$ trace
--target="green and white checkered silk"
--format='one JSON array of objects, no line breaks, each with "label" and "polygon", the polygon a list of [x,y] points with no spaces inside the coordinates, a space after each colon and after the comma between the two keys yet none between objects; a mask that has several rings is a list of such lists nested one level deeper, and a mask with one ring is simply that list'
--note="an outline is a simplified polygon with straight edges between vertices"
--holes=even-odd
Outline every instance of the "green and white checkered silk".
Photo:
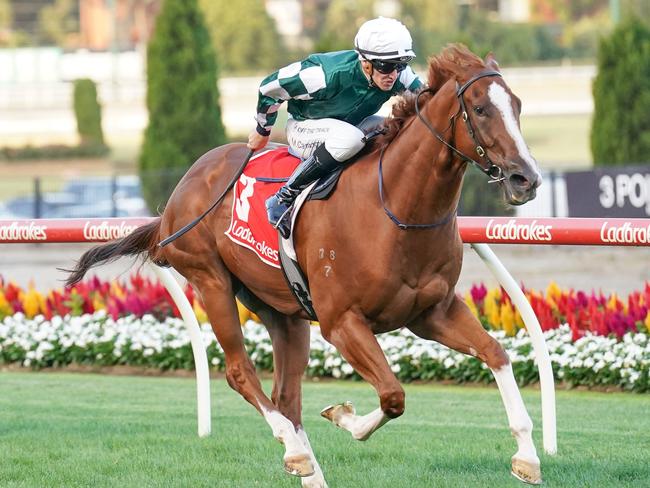
[{"label": "green and white checkered silk", "polygon": [[370,85],[362,70],[357,53],[353,50],[348,50],[321,54],[313,54],[302,61],[291,64],[266,77],[262,82],[259,91],[256,119],[261,132],[269,132],[276,120],[278,108],[284,101],[288,101],[287,111],[296,120],[331,118],[342,120],[356,126],[365,118],[376,113],[389,98],[406,90],[415,91],[424,84],[409,66],[401,72],[391,91],[385,91]]}]

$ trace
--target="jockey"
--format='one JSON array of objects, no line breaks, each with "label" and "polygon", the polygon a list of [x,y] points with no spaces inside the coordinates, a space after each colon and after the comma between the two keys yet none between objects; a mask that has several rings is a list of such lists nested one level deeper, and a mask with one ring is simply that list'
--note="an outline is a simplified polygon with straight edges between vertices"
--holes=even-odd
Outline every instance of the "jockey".
[{"label": "jockey", "polygon": [[260,85],[256,116],[257,126],[248,137],[248,148],[257,150],[266,146],[280,105],[288,100],[288,119],[286,133],[291,153],[303,159],[286,184],[273,196],[266,201],[269,222],[286,238],[290,229],[285,217],[298,194],[311,183],[326,175],[354,156],[365,146],[364,135],[383,121],[382,117],[374,115],[389,98],[406,90],[415,91],[424,84],[407,64],[415,57],[410,33],[402,23],[393,19],[380,17],[363,23],[355,38],[355,49],[311,55],[302,61],[293,63],[266,77]]}]

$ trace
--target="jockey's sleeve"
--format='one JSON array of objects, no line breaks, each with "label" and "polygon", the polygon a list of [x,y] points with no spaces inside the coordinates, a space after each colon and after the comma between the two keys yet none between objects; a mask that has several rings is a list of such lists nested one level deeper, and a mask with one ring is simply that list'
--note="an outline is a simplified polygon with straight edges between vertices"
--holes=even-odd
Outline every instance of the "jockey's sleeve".
[{"label": "jockey's sleeve", "polygon": [[319,91],[326,87],[326,79],[324,71],[320,65],[308,60],[300,62],[295,62],[266,77],[262,82],[259,89],[256,119],[258,134],[269,135],[277,117],[277,112],[280,106],[284,101],[294,98],[304,100],[309,100]]},{"label": "jockey's sleeve", "polygon": [[414,92],[424,86],[424,84],[421,79],[413,70],[409,65],[400,74],[399,80],[406,90]]}]

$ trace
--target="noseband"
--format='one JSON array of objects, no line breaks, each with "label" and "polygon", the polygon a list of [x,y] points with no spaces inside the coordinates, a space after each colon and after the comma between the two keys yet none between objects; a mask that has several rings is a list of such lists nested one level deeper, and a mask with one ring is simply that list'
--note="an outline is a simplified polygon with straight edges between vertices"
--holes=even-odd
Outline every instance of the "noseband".
[{"label": "noseband", "polygon": [[[478,141],[476,137],[476,132],[473,127],[467,111],[463,95],[466,90],[475,82],[481,78],[495,76],[502,77],[501,72],[489,70],[479,73],[460,86],[456,82],[456,95],[459,101],[459,111],[451,117],[449,126],[453,127],[457,116],[462,112],[462,116],[469,134],[475,145],[475,150],[481,160],[485,161],[485,166],[473,159],[446,141],[438,131],[421,114],[419,106],[419,96],[431,89],[421,90],[416,97],[415,106],[416,113],[418,117],[435,137],[465,161],[473,164],[489,178],[488,183],[502,182],[504,178],[502,170],[491,161],[485,150]],[[408,224],[401,221],[386,207],[383,189],[383,176],[382,167],[383,155],[387,145],[380,150],[378,169],[378,182],[380,199],[384,210],[387,215],[401,230],[416,229],[431,229],[444,225],[449,222],[456,212],[456,208],[439,221],[428,224]]]},{"label": "noseband", "polygon": [[501,77],[502,75],[497,71],[484,71],[474,76],[461,86],[457,84],[456,95],[459,101],[459,110],[450,120],[452,127],[458,114],[462,112],[462,117],[466,125],[467,131],[475,146],[475,150],[481,160],[485,162],[485,165],[481,164],[446,141],[438,131],[425,119],[420,111],[419,102],[419,97],[425,92],[431,90],[423,90],[418,93],[415,104],[416,113],[419,118],[435,137],[459,156],[463,161],[474,164],[476,167],[490,178],[488,183],[502,182],[505,178],[500,167],[496,166],[490,159],[485,150],[477,139],[476,132],[473,127],[467,111],[463,95],[466,90],[475,82],[481,78],[495,76]]}]

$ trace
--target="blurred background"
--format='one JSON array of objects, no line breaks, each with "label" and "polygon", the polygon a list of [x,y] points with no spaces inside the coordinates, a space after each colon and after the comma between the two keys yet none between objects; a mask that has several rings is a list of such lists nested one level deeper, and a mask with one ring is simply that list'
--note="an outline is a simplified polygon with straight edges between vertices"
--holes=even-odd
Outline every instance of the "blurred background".
[{"label": "blurred background", "polygon": [[[496,191],[486,191],[482,175],[470,169],[467,173],[461,215],[579,216],[650,216],[650,67],[649,0],[239,0],[0,0],[0,218],[45,217],[96,217],[149,215],[161,209],[176,182],[198,156],[212,147],[231,141],[243,141],[253,127],[258,85],[264,76],[312,52],[351,48],[356,29],[365,20],[380,15],[400,18],[411,30],[418,55],[414,68],[425,78],[427,58],[450,42],[463,42],[481,57],[492,50],[502,66],[506,82],[523,101],[522,131],[546,178],[538,199],[518,209],[504,208]],[[273,140],[284,141],[284,115],[283,111],[273,132]],[[381,112],[388,115],[390,102]]]}]

